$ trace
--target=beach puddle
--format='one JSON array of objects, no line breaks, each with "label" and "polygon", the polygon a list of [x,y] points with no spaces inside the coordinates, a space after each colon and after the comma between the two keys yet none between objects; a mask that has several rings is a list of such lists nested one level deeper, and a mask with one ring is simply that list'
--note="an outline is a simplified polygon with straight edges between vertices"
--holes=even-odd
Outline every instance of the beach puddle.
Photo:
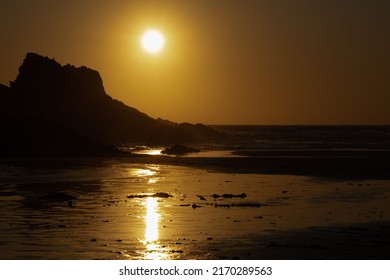
[{"label": "beach puddle", "polygon": [[[220,251],[230,243],[250,248],[251,242],[261,242],[262,238],[288,230],[296,230],[314,227],[355,224],[389,220],[390,216],[388,181],[358,181],[354,182],[336,181],[317,181],[301,176],[218,173],[193,168],[164,165],[127,163],[123,160],[61,164],[56,168],[52,166],[28,164],[12,168],[8,166],[2,170],[2,181],[0,187],[0,199],[2,206],[0,221],[0,259],[150,259],[155,260],[178,259],[214,259],[222,257]],[[24,176],[15,176],[16,170]]]}]

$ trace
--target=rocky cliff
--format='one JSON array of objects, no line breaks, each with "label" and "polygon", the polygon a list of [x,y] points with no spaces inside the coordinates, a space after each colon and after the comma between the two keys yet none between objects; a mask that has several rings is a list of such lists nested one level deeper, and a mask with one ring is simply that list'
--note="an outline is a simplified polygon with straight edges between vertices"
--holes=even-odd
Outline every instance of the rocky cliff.
[{"label": "rocky cliff", "polygon": [[84,67],[77,67],[70,65],[61,65],[54,60],[29,52],[20,68],[16,80],[10,83],[10,87],[0,84],[0,128],[3,136],[0,142],[0,155],[25,154],[49,154],[57,155],[111,153],[115,146],[132,143],[153,144],[173,144],[215,140],[221,135],[205,125],[180,124],[154,119],[145,114],[110,97],[105,91],[101,77],[97,71]]}]

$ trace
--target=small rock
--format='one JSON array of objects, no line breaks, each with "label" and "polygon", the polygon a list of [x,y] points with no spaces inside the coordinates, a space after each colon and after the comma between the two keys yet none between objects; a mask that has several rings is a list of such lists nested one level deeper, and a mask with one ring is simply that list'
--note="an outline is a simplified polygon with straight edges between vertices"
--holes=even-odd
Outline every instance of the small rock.
[{"label": "small rock", "polygon": [[229,208],[232,206],[229,204],[217,204],[217,202],[214,206],[215,208],[220,207],[224,207]]},{"label": "small rock", "polygon": [[183,253],[183,250],[173,250],[170,252],[175,253]]},{"label": "small rock", "polygon": [[183,155],[191,153],[197,153],[201,151],[195,148],[182,145],[174,145],[174,146],[167,148],[166,148],[160,152],[163,154],[172,155]]}]

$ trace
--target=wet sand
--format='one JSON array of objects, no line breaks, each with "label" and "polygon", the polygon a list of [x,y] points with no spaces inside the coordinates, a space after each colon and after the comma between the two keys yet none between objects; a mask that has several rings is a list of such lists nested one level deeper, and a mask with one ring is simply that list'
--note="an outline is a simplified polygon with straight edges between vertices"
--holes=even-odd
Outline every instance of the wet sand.
[{"label": "wet sand", "polygon": [[[333,166],[325,159],[299,157],[295,158],[266,157],[260,158],[207,158],[143,157],[139,156],[107,159],[98,158],[82,159],[38,159],[2,160],[0,166],[0,198],[2,206],[0,221],[0,259],[388,259],[390,255],[390,181],[386,172],[388,165],[382,165],[387,158],[362,162],[350,157],[333,160]],[[337,167],[346,161],[352,162],[344,176]],[[363,172],[369,162],[371,171]]]}]

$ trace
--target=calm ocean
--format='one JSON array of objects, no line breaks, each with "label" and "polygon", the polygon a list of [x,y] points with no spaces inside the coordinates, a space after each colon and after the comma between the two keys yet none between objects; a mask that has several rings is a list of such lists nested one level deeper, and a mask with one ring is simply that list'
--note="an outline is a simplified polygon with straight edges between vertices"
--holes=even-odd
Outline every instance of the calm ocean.
[{"label": "calm ocean", "polygon": [[247,149],[256,150],[390,150],[390,126],[258,126],[226,125],[211,126],[217,130],[226,134],[226,139],[218,143],[210,144],[207,148],[211,149],[234,150],[243,150]]}]

